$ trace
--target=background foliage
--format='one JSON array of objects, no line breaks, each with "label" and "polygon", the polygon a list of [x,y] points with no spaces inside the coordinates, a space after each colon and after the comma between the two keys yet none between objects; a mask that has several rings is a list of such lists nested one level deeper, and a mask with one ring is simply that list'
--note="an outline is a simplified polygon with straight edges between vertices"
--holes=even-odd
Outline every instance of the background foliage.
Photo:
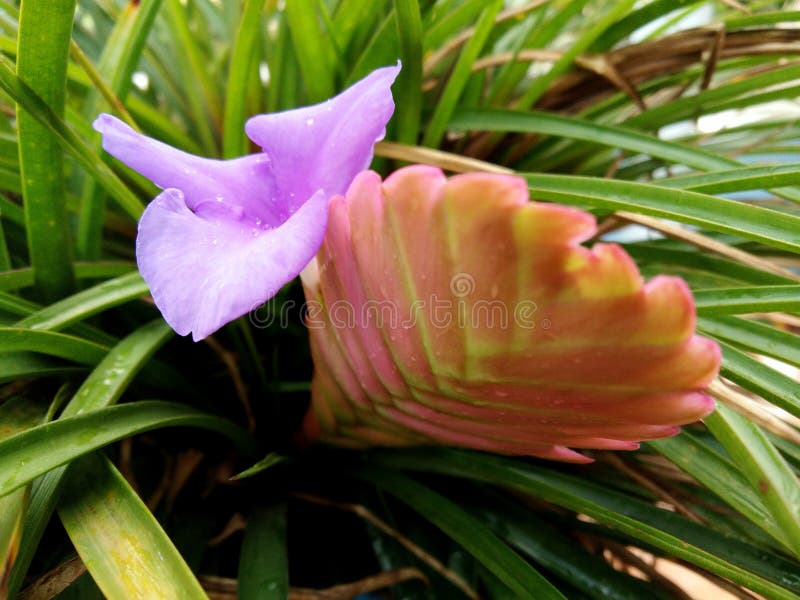
[{"label": "background foliage", "polygon": [[[799,182],[800,14],[790,2],[658,0],[437,0],[135,1],[0,0],[0,440],[0,595],[52,598],[195,598],[277,598],[325,597],[319,589],[345,597],[379,588],[393,597],[686,598],[689,572],[737,597],[800,598],[800,382]],[[581,206],[597,214],[604,235],[621,240],[644,272],[682,275],[695,290],[702,332],[719,340],[724,350],[722,378],[711,387],[720,409],[702,423],[630,454],[597,452],[595,465],[575,467],[447,449],[356,453],[318,447],[298,453],[291,436],[307,404],[311,368],[297,285],[287,286],[273,304],[199,345],[174,337],[148,300],[134,261],[135,220],[156,189],[103,154],[90,124],[99,111],[111,111],[142,131],[187,151],[211,157],[234,157],[250,151],[242,126],[247,116],[318,102],[399,56],[405,66],[394,89],[398,109],[373,167],[384,174],[405,161],[437,164],[449,170],[514,170],[527,177],[533,198]],[[285,322],[270,316],[288,306]]]}]

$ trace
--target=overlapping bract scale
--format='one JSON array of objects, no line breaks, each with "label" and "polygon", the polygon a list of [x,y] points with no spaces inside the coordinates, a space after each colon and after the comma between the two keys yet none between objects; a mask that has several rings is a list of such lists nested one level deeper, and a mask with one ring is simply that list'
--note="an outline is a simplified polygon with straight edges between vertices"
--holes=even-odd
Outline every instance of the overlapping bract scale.
[{"label": "overlapping bract scale", "polygon": [[311,407],[303,424],[306,437],[349,446],[442,444],[576,462],[590,460],[572,449],[636,449],[638,441],[677,434],[678,426],[699,419],[713,410],[713,401],[702,391],[719,370],[720,352],[715,342],[695,335],[694,301],[683,280],[662,275],[644,284],[633,261],[618,245],[597,243],[591,249],[580,245],[595,233],[594,217],[574,208],[529,201],[524,179],[490,174],[465,174],[446,179],[440,170],[422,165],[403,168],[383,181],[373,172],[360,173],[345,196],[334,197],[329,208],[328,230],[315,264],[303,273],[314,367]]}]

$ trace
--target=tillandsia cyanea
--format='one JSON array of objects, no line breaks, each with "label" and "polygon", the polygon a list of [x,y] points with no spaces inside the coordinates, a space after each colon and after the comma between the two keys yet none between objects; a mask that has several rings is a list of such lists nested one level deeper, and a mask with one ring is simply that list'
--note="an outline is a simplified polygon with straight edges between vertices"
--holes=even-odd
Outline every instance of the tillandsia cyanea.
[{"label": "tillandsia cyanea", "polygon": [[307,438],[349,446],[443,444],[577,462],[590,460],[571,448],[635,449],[638,441],[676,434],[679,426],[707,415],[715,404],[702,390],[718,372],[721,354],[715,342],[696,336],[694,303],[686,284],[679,278],[662,276],[644,284],[633,260],[617,245],[599,243],[588,249],[580,245],[595,233],[594,217],[577,209],[529,201],[525,181],[508,175],[470,174],[446,179],[440,170],[417,165],[401,169],[384,181],[368,168],[375,142],[383,137],[394,107],[390,89],[400,67],[382,67],[326,103],[254,118],[246,124],[246,132],[265,152],[224,162],[192,156],[139,134],[107,114],[95,121],[106,150],[165,189],[146,209],[139,226],[136,260],[160,310],[177,333],[199,340],[270,298],[300,272],[306,295],[311,348],[315,366],[311,406],[302,428]]},{"label": "tillandsia cyanea", "polygon": [[264,152],[226,161],[206,159],[191,155],[140,134],[110,115],[101,115],[93,125],[103,136],[103,149],[165,190],[149,204],[140,220],[136,248],[138,266],[162,315],[177,333],[201,340],[232,320],[251,311],[276,294],[283,285],[295,277],[316,254],[326,230],[328,201],[332,196],[344,193],[356,174],[370,166],[375,142],[382,139],[394,106],[390,88],[399,71],[400,66],[380,68],[335,97],[321,104],[284,112],[255,116],[246,123],[246,133]]},{"label": "tillandsia cyanea", "polygon": [[522,178],[491,174],[458,175],[447,180],[438,168],[414,165],[394,172],[384,183],[374,171],[359,174],[345,196],[331,200],[328,229],[315,264],[301,274],[309,306],[309,329],[315,369],[311,405],[303,427],[306,437],[349,446],[444,444],[575,462],[591,460],[571,448],[630,450],[638,447],[637,441],[675,435],[681,426],[712,412],[715,402],[702,391],[719,371],[720,351],[716,342],[695,335],[695,306],[687,285],[678,277],[659,276],[644,284],[633,260],[618,245],[597,243],[590,250],[579,244],[596,234],[595,217],[574,208],[529,201],[526,182]]}]

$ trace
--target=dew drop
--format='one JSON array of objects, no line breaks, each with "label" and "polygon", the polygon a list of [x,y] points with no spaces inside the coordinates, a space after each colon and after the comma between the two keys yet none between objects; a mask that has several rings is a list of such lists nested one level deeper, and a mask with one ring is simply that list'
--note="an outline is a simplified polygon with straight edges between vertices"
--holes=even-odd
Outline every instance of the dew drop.
[{"label": "dew drop", "polygon": [[211,243],[215,246],[219,243],[217,239],[213,239]]},{"label": "dew drop", "polygon": [[315,121],[314,118],[309,118],[307,119],[306,120],[306,125],[309,126],[313,125]]}]

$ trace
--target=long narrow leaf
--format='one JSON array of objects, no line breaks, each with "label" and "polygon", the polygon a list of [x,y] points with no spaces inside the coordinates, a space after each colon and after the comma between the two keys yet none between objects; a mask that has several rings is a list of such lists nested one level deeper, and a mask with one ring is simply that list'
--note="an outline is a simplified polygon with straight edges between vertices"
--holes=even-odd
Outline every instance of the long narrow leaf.
[{"label": "long narrow leaf", "polygon": [[439,144],[445,133],[452,114],[471,74],[472,65],[479,55],[491,32],[495,17],[502,6],[502,2],[498,0],[491,0],[484,9],[475,27],[475,32],[462,50],[427,126],[423,140],[424,145],[435,147]]},{"label": "long narrow leaf", "polygon": [[494,535],[485,525],[462,510],[457,504],[404,475],[388,471],[364,469],[360,471],[360,475],[393,495],[419,512],[460,544],[478,560],[488,568],[521,598],[564,600],[564,596],[551,584],[517,554]]},{"label": "long narrow leaf", "polygon": [[69,150],[78,161],[117,201],[122,209],[134,219],[138,220],[144,208],[142,203],[122,182],[114,173],[39,95],[16,75],[12,64],[0,53],[0,88],[7,93],[23,108],[54,135],[60,139],[65,148]]},{"label": "long narrow leaf", "polygon": [[109,600],[123,600],[155,598],[207,599],[206,594],[160,525],[115,467],[105,458],[98,456],[87,456],[71,468],[58,507],[59,516],[70,538],[94,580]]},{"label": "long narrow leaf", "polygon": [[426,449],[424,455],[410,453],[380,455],[380,463],[412,470],[433,472],[479,480],[511,488],[579,513],[585,514],[607,526],[745,586],[768,597],[798,600],[800,596],[800,583],[795,576],[796,564],[743,543],[731,544],[728,538],[675,514],[649,505],[583,479],[505,458],[463,451]]},{"label": "long narrow leaf", "polygon": [[714,413],[705,418],[706,424],[747,478],[782,532],[781,540],[796,556],[800,556],[800,514],[797,509],[800,505],[800,483],[779,452],[755,424],[724,406],[720,405]]},{"label": "long narrow leaf", "polygon": [[286,536],[286,504],[255,509],[248,519],[241,551],[238,573],[238,597],[242,600],[282,600],[289,595],[288,551]]},{"label": "long narrow leaf", "polygon": [[248,81],[253,75],[256,64],[255,58],[258,47],[258,37],[261,30],[261,14],[265,0],[247,0],[243,8],[241,22],[236,36],[230,63],[226,88],[227,92],[224,110],[223,125],[223,158],[231,158],[243,155],[248,153],[249,143],[244,131],[246,93]]},{"label": "long narrow leaf", "polygon": [[[69,293],[74,288],[74,275],[72,269],[72,247],[66,212],[62,148],[57,138],[22,106],[18,106],[17,119],[20,164],[30,258],[35,271],[35,284],[41,297],[52,301]],[[55,114],[63,116],[65,104],[67,58],[76,0],[26,0],[20,9],[17,60],[17,76],[30,87]]]},{"label": "long narrow leaf", "polygon": [[74,323],[107,309],[140,297],[147,293],[148,288],[137,271],[99,284],[47,307],[19,321],[16,326],[55,331],[64,328]]},{"label": "long narrow leaf", "polygon": [[[115,346],[84,382],[62,413],[62,417],[72,417],[81,413],[104,408],[115,403],[138,372],[142,370],[150,357],[172,334],[171,330],[160,320],[146,325],[132,333]],[[20,588],[57,501],[66,467],[60,467],[50,471],[35,481],[32,490],[30,509],[26,515],[23,530],[23,536],[15,566],[12,572],[9,587],[12,597]]]},{"label": "long narrow leaf", "polygon": [[99,409],[64,418],[26,430],[0,441],[0,496],[7,494],[46,472],[120,439],[154,429],[174,426],[202,428],[217,432],[229,437],[243,448],[250,448],[251,444],[245,432],[227,420],[181,404],[156,401],[140,401],[133,403]]},{"label": "long narrow leaf", "polygon": [[545,174],[526,174],[532,198],[616,210],[625,210],[679,221],[761,242],[774,247],[800,253],[800,217],[685,190],[673,190],[647,184],[605,179],[600,186],[595,178]]}]

